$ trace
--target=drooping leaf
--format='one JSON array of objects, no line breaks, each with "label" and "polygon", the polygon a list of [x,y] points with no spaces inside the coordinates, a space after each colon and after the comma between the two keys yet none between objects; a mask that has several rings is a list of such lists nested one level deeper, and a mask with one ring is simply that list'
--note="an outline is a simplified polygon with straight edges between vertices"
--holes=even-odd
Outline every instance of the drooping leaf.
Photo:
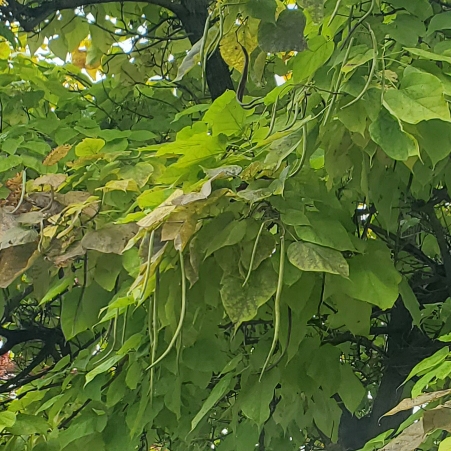
[{"label": "drooping leaf", "polygon": [[277,280],[277,276],[273,269],[271,264],[264,262],[256,270],[252,272],[247,284],[243,287],[243,283],[244,279],[231,274],[225,274],[221,282],[221,290],[220,288],[221,297],[225,310],[230,318],[237,328],[243,321],[247,321],[253,319],[257,313],[258,308],[267,302],[274,294],[276,290]]},{"label": "drooping leaf", "polygon": [[342,254],[338,251],[320,246],[312,243],[295,242],[290,245],[287,252],[288,258],[293,265],[304,271],[325,272],[333,274],[338,274],[344,277],[349,276],[349,268],[347,263]]},{"label": "drooping leaf", "polygon": [[229,374],[221,379],[215,386],[203,404],[202,407],[192,420],[191,425],[191,430],[194,430],[199,423],[211,409],[222,397],[225,393],[229,386],[233,376]]},{"label": "drooping leaf", "polygon": [[372,140],[381,147],[384,152],[390,157],[396,160],[404,161],[413,156],[419,155],[419,149],[417,141],[410,135],[403,130],[399,121],[384,108],[382,108],[377,120],[370,125],[369,129]]}]

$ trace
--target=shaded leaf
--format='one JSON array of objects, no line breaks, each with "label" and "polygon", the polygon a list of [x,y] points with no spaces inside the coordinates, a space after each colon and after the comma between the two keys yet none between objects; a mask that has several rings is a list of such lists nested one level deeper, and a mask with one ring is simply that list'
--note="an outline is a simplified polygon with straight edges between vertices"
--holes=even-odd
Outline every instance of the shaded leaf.
[{"label": "shaded leaf", "polygon": [[[258,31],[258,39],[259,45],[264,52],[274,53],[296,51],[301,51],[305,49],[306,45],[304,37],[304,31],[306,23],[305,15],[300,9],[294,10],[286,9],[279,14],[276,24],[265,22],[261,22]],[[290,29],[290,33],[286,32]]]}]

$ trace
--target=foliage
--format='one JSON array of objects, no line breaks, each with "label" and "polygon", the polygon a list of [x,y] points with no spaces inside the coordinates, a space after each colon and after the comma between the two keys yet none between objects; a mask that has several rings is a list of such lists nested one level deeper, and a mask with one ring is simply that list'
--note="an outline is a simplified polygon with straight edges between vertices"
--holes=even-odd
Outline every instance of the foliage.
[{"label": "foliage", "polygon": [[330,0],[221,2],[153,0],[143,4],[51,0],[20,5],[13,0],[1,5],[0,50],[0,250],[1,368],[0,444],[4,450],[65,450],[204,449],[211,446],[222,450],[275,449],[382,450],[449,449],[451,427],[449,407],[451,283],[450,222],[451,147],[449,15],[447,2]]}]

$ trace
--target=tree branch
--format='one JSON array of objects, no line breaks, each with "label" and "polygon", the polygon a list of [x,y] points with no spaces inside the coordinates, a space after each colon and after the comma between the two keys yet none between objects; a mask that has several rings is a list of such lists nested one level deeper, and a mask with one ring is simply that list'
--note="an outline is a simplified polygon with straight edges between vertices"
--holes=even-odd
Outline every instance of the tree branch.
[{"label": "tree branch", "polygon": [[[19,3],[15,0],[8,0],[8,6],[1,7],[0,11],[13,19],[18,20],[20,24],[25,31],[30,32],[44,20],[52,14],[58,11],[70,9],[75,9],[79,7],[98,4],[109,3],[113,3],[115,0],[54,0],[49,2],[45,2],[36,7],[31,7]],[[171,0],[146,0],[142,3],[147,3],[163,7],[177,15],[183,14],[185,9],[182,5]],[[136,3],[136,0],[120,0],[123,2],[131,2]]]}]

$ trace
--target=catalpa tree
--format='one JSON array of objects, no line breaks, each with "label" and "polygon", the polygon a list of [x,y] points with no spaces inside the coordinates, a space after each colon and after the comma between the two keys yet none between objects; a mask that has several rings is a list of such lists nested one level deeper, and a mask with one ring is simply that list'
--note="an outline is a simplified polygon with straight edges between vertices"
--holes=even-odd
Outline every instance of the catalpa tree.
[{"label": "catalpa tree", "polygon": [[242,0],[151,0],[144,2],[97,0],[5,0],[0,7],[0,336],[0,445],[5,451],[148,450],[352,450],[451,450],[450,382],[451,300],[451,115],[451,5],[442,0]]}]

